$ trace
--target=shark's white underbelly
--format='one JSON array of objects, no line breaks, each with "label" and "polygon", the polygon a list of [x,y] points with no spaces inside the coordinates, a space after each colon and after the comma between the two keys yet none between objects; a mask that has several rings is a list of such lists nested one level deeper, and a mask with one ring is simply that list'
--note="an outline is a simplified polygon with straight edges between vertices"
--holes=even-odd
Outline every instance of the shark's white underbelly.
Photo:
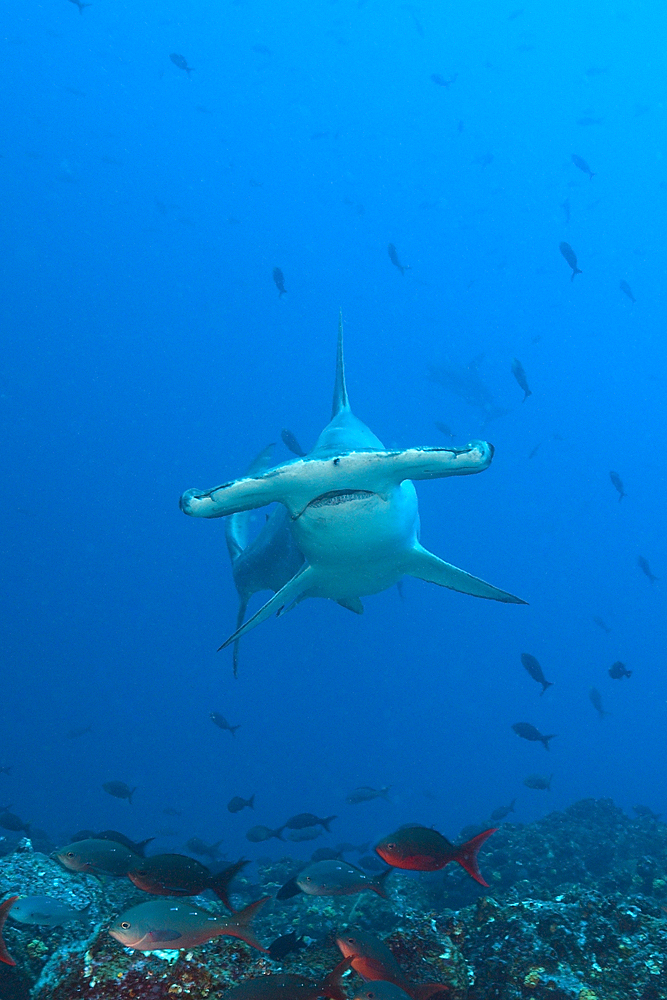
[{"label": "shark's white underbelly", "polygon": [[377,593],[395,584],[405,574],[405,557],[412,550],[417,536],[419,523],[417,495],[412,482],[406,479],[384,499],[373,493],[341,494],[310,505],[291,525],[296,543],[315,573],[310,595],[340,600]]}]

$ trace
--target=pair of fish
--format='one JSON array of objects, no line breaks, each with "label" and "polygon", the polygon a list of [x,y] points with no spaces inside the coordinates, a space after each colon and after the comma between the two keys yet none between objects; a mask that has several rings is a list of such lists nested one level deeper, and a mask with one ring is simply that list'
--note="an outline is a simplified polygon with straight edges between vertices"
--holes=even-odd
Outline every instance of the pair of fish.
[{"label": "pair of fish", "polygon": [[[360,597],[382,591],[398,583],[403,576],[413,576],[456,591],[508,603],[522,604],[526,602],[441,560],[422,547],[418,538],[418,503],[412,480],[474,474],[489,467],[494,451],[486,442],[476,441],[463,448],[410,448],[403,451],[387,451],[377,437],[352,413],[347,394],[343,355],[342,320],[339,325],[335,387],[331,420],[308,455],[205,491],[189,490],[179,500],[182,511],[191,516],[212,518],[235,515],[275,502],[283,505],[282,521],[275,522],[254,562],[253,581],[244,592],[278,588],[271,599],[254,615],[240,626],[220,648],[226,647],[275,614],[280,615],[308,597],[325,597],[358,614],[364,610]],[[285,583],[286,566],[271,554],[272,543],[289,537],[302,563]],[[245,551],[236,540],[230,550],[234,565]]]}]

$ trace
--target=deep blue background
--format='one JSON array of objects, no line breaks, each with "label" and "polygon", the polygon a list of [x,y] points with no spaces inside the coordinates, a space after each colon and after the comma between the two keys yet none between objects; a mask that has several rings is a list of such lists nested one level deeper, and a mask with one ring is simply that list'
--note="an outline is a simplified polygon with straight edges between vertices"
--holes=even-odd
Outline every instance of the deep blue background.
[{"label": "deep blue background", "polygon": [[[659,4],[501,3],[456,6],[433,2],[187,3],[95,1],[82,15],[66,0],[8,6],[1,43],[3,73],[0,411],[2,422],[2,761],[14,769],[0,780],[0,801],[61,840],[80,827],[115,827],[141,838],[169,826],[180,833],[157,846],[178,848],[192,833],[257,858],[267,847],[247,845],[243,834],[255,822],[276,826],[294,812],[339,813],[330,841],[374,839],[410,819],[434,825],[450,836],[515,797],[523,822],[585,796],[610,796],[627,808],[641,801],[665,812],[665,585],[651,585],[636,564],[641,552],[659,577],[667,577],[664,512],[666,218],[664,12]],[[287,425],[308,448],[329,418],[339,306],[345,317],[348,386],[353,407],[388,446],[445,443],[434,421],[449,423],[459,444],[484,434],[497,446],[493,467],[481,476],[419,484],[423,544],[444,558],[530,601],[527,609],[479,601],[414,581],[367,600],[362,619],[329,602],[309,601],[243,640],[239,680],[233,680],[230,651],[214,652],[232,629],[237,607],[221,522],[197,522],[178,512],[179,493],[240,475],[252,457]],[[508,415],[483,427],[482,413],[429,380],[428,364],[464,366],[482,354],[479,371]],[[358,784],[392,785],[392,802],[347,807],[344,796]],[[516,720],[559,734],[550,753],[513,735]],[[543,698],[519,662],[522,651],[536,654],[554,685]],[[139,786],[133,805],[107,797],[99,785],[111,778]],[[523,362],[533,394],[525,404],[509,369],[514,355]],[[521,782],[530,773],[554,774],[552,792],[530,792]],[[229,816],[227,800],[256,792],[256,812]],[[571,242],[583,273],[573,282],[557,247]],[[235,738],[211,725],[211,709],[242,725]],[[606,670],[618,658],[634,671],[630,681],[611,681]],[[593,684],[612,714],[601,723],[587,697]],[[389,241],[411,268],[403,277],[387,258]],[[608,470],[620,473],[629,497],[619,504]],[[279,298],[271,276],[275,265],[284,271],[287,294]],[[194,70],[190,79],[168,57],[182,52]],[[592,180],[572,165],[574,152],[597,174]],[[89,724],[92,733],[69,741],[67,730]],[[447,89],[431,82],[432,73],[457,80]],[[631,284],[636,306],[618,289],[621,278]],[[163,816],[165,805],[182,809],[181,821]],[[613,630],[607,636],[591,619],[598,614]]]}]

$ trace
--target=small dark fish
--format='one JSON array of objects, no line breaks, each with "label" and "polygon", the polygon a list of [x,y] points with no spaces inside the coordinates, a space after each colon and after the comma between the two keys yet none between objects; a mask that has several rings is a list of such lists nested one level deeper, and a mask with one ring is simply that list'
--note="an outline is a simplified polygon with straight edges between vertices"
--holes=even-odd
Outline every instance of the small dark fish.
[{"label": "small dark fish", "polygon": [[5,810],[0,815],[0,827],[13,832],[19,832],[24,831],[29,834],[30,828],[30,824],[23,821],[15,814]]},{"label": "small dark fish", "polygon": [[283,840],[282,833],[283,827],[276,829],[272,829],[262,825],[258,825],[247,831],[246,836],[247,840],[254,843],[260,843],[273,838]]},{"label": "small dark fish", "polygon": [[78,7],[79,14],[83,14],[84,8],[92,6],[92,3],[86,3],[81,0],[69,0],[73,3]]},{"label": "small dark fish", "polygon": [[109,927],[109,933],[125,947],[145,951],[153,951],[165,948],[180,949],[191,948],[222,935],[236,937],[260,951],[266,951],[258,941],[252,929],[252,920],[259,909],[271,898],[265,897],[226,918],[199,908],[189,902],[172,899],[161,899],[139,904],[120,914]]},{"label": "small dark fish", "polygon": [[365,842],[359,845],[355,845],[348,842],[342,842],[336,845],[335,844],[335,849],[342,854],[346,853],[355,852],[360,855],[365,853],[370,848],[370,842]]},{"label": "small dark fish", "polygon": [[229,813],[236,813],[241,811],[245,808],[250,808],[254,809],[254,804],[255,794],[246,800],[239,796],[236,796],[231,799],[227,806]]},{"label": "small dark fish", "polygon": [[0,961],[14,967],[16,963],[9,953],[3,938],[3,933],[4,925],[11,909],[19,898],[17,894],[6,899],[0,906]]},{"label": "small dark fish", "polygon": [[306,946],[304,936],[298,936],[294,930],[275,939],[269,946],[268,951],[270,959],[277,962],[283,959],[289,954],[303,950]]},{"label": "small dark fish", "polygon": [[442,422],[436,421],[435,424],[436,428],[445,436],[453,439],[455,435],[451,430],[448,425]]},{"label": "small dark fish", "polygon": [[608,634],[611,632],[611,628],[609,628],[601,617],[595,615],[592,619],[595,624],[599,626],[602,630]]},{"label": "small dark fish", "polygon": [[509,805],[496,808],[490,815],[490,820],[493,822],[500,822],[506,818],[511,813],[515,812],[516,797]]},{"label": "small dark fish", "polygon": [[430,78],[432,82],[439,86],[447,88],[456,81],[458,74],[454,74],[450,79],[446,79],[439,74],[431,74]]},{"label": "small dark fish", "polygon": [[600,720],[603,720],[606,716],[612,714],[603,709],[601,694],[597,688],[591,687],[589,691],[589,698],[593,706],[598,713]]},{"label": "small dark fish", "polygon": [[282,270],[278,267],[274,267],[273,272],[273,279],[276,286],[279,292],[279,299],[286,291],[284,284],[284,276]]},{"label": "small dark fish", "polygon": [[299,457],[303,457],[307,454],[302,448],[293,433],[288,429],[283,429],[281,432],[281,439],[288,449],[294,454]]},{"label": "small dark fish", "polygon": [[553,774],[548,777],[535,774],[533,774],[524,779],[524,785],[530,789],[537,790],[550,790]]},{"label": "small dark fish", "polygon": [[234,736],[237,729],[240,728],[240,724],[233,726],[231,726],[223,716],[216,712],[211,712],[210,717],[216,726],[223,730],[229,731]]},{"label": "small dark fish", "polygon": [[644,805],[633,805],[633,810],[638,817],[650,819],[657,822],[661,817],[662,814],[655,813],[648,807]]},{"label": "small dark fish", "polygon": [[10,918],[22,924],[31,925],[36,925],[53,928],[74,921],[84,921],[86,912],[92,903],[78,910],[53,897],[35,895],[20,898],[11,909]]},{"label": "small dark fish", "polygon": [[586,127],[587,126],[602,124],[602,119],[589,117],[585,116],[576,120],[577,125]]},{"label": "small dark fish", "polygon": [[625,280],[621,280],[619,286],[620,290],[629,298],[634,305],[636,300],[629,285]]},{"label": "small dark fish", "polygon": [[388,794],[390,786],[386,786],[380,789],[375,789],[368,786],[361,786],[350,792],[346,798],[347,804],[358,804],[378,798],[383,798],[390,802]]},{"label": "small dark fish", "polygon": [[542,742],[546,750],[549,750],[549,741],[558,734],[554,734],[544,735],[540,733],[538,729],[531,724],[523,722],[520,722],[512,725],[512,730],[520,737],[529,741]]},{"label": "small dark fish", "polygon": [[105,792],[114,797],[121,799],[127,799],[130,804],[132,804],[132,795],[136,792],[137,787],[130,789],[126,783],[119,781],[110,781],[105,783],[101,786]]},{"label": "small dark fish", "polygon": [[596,175],[591,171],[589,166],[583,158],[573,153],[571,158],[574,165],[580,170],[588,175],[590,180]]},{"label": "small dark fish", "polygon": [[174,817],[182,817],[182,812],[172,807],[165,807],[163,810],[163,814]]},{"label": "small dark fish", "polygon": [[639,556],[637,561],[638,565],[642,571],[648,578],[652,584],[660,579],[653,574],[651,570],[648,562],[643,556]]},{"label": "small dark fish", "polygon": [[628,495],[624,492],[624,487],[621,479],[618,473],[614,471],[610,471],[609,475],[612,483],[615,488],[619,494],[619,502]]},{"label": "small dark fish", "polygon": [[530,460],[534,458],[538,452],[540,447],[541,447],[541,442],[538,442],[531,451],[528,456],[529,461]]},{"label": "small dark fish", "polygon": [[0,774],[2,774],[9,775],[9,774],[12,769],[12,765],[7,765],[3,766],[0,766]]},{"label": "small dark fish", "polygon": [[248,862],[244,858],[214,875],[200,862],[192,858],[178,854],[161,854],[148,857],[127,872],[128,877],[137,888],[154,895],[179,897],[198,895],[206,889],[212,890],[229,910],[233,911],[228,895],[230,883]]},{"label": "small dark fish", "polygon": [[84,727],[71,728],[66,734],[67,739],[76,739],[92,731],[92,725],[88,725]]},{"label": "small dark fish", "polygon": [[225,991],[225,1000],[320,1000],[325,997],[331,1000],[347,1000],[347,995],[341,984],[341,976],[350,970],[349,960],[344,960],[319,982],[309,979],[302,975],[284,973],[259,975]]},{"label": "small dark fish", "polygon": [[180,69],[187,72],[188,76],[195,69],[188,66],[186,58],[184,56],[177,53],[170,53],[170,59],[174,65],[175,65]]},{"label": "small dark fish", "polygon": [[542,691],[540,692],[541,696],[549,686],[553,686],[553,682],[550,682],[545,679],[540,663],[535,657],[527,653],[521,653],[521,663],[529,674],[534,680],[542,685]]},{"label": "small dark fish", "polygon": [[186,842],[185,846],[194,853],[200,856],[204,856],[208,857],[213,861],[217,860],[220,856],[219,852],[219,848],[222,842],[222,839],[214,843],[209,845],[197,837],[192,837]]},{"label": "small dark fish", "polygon": [[329,847],[323,847],[315,850],[311,855],[310,859],[313,863],[326,860],[341,860],[341,852]]},{"label": "small dark fish", "polygon": [[481,167],[485,167],[491,164],[494,158],[492,152],[487,152],[475,158],[473,162],[477,165],[480,165]]},{"label": "small dark fish", "polygon": [[632,674],[632,671],[628,671],[624,663],[620,661],[615,661],[607,672],[612,679],[621,679],[624,677],[630,678]]},{"label": "small dark fish", "polygon": [[571,211],[569,199],[566,198],[560,207],[562,208],[564,213],[564,218],[565,224],[568,224],[570,220]]},{"label": "small dark fish", "polygon": [[399,260],[397,253],[396,246],[392,243],[388,243],[388,253],[391,263],[400,270],[402,276],[406,270],[410,269],[410,265],[402,265]]},{"label": "small dark fish", "polygon": [[304,813],[293,816],[285,822],[284,828],[295,830],[321,825],[327,832],[330,832],[329,824],[338,817],[334,815],[325,818],[321,818],[309,813]]},{"label": "small dark fish", "polygon": [[402,828],[382,840],[375,848],[376,853],[388,864],[401,869],[419,871],[434,871],[442,869],[451,862],[456,862],[463,867],[466,872],[481,885],[489,886],[484,880],[479,869],[477,856],[482,844],[497,830],[493,828],[484,831],[462,845],[455,846],[434,829],[418,826]]},{"label": "small dark fish", "polygon": [[571,280],[573,281],[576,274],[583,273],[577,266],[577,257],[570,245],[566,242],[561,242],[559,245],[560,252],[572,269],[572,273]]},{"label": "small dark fish", "polygon": [[524,393],[524,397],[522,401],[524,402],[532,393],[528,386],[526,374],[524,369],[521,363],[518,359],[514,358],[511,367],[512,372],[519,386]]},{"label": "small dark fish", "polygon": [[293,842],[298,843],[316,839],[323,835],[322,827],[317,826],[311,826],[298,829],[290,830],[287,835],[287,839]]}]

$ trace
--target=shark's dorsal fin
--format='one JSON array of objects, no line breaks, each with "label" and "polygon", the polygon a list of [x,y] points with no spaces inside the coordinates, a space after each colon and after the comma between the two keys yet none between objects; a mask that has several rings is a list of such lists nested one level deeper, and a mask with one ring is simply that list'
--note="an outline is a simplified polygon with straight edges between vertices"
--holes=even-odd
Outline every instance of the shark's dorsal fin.
[{"label": "shark's dorsal fin", "polygon": [[332,409],[332,421],[342,410],[350,410],[346,387],[344,359],[343,336],[342,308],[339,315],[336,369],[336,373]]}]

